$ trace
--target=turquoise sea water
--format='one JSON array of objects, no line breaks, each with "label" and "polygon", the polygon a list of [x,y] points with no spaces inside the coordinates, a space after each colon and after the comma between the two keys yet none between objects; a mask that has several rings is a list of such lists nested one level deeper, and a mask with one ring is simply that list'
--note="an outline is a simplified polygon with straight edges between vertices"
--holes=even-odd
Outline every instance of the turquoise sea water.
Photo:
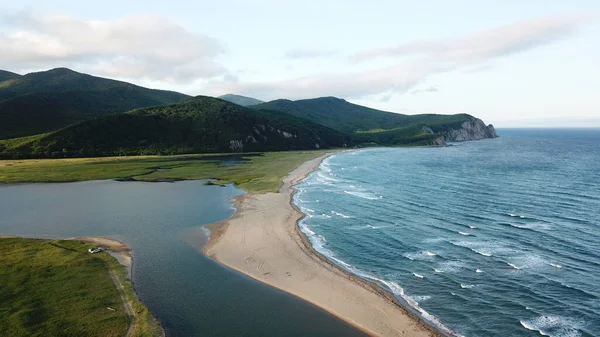
[{"label": "turquoise sea water", "polygon": [[313,173],[298,186],[295,202],[307,216],[299,225],[316,249],[343,267],[388,289],[427,320],[450,334],[469,336],[600,336],[600,146],[600,129],[582,130],[501,130],[499,139],[461,143],[445,148],[370,149],[335,155],[322,163],[321,170]]},{"label": "turquoise sea water", "polygon": [[200,226],[228,218],[232,215],[231,198],[242,192],[234,187],[206,186],[204,181],[190,181],[171,183],[120,182],[112,181],[91,181],[77,183],[0,185],[0,235],[13,235],[29,237],[63,238],[79,236],[110,236],[126,241],[134,251],[133,279],[137,293],[164,325],[168,336],[365,336],[326,312],[296,298],[223,267],[199,252],[208,238]]}]

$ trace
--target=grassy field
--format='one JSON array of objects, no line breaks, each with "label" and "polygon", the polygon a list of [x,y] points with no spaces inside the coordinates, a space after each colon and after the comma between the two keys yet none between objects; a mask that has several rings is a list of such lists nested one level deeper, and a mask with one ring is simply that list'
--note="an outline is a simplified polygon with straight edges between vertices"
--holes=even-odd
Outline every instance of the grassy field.
[{"label": "grassy field", "polygon": [[0,183],[42,182],[66,182],[107,179],[127,179],[145,181],[215,179],[217,184],[235,183],[238,187],[250,192],[261,192],[276,191],[280,185],[283,177],[301,163],[326,153],[326,151],[296,151],[292,152],[272,152],[256,154],[232,155],[201,155],[122,157],[66,159],[16,160],[0,160]]},{"label": "grassy field", "polygon": [[125,336],[128,330],[130,319],[125,311],[118,291],[109,274],[109,269],[113,271],[123,286],[125,294],[135,313],[136,330],[133,336],[161,336],[162,330],[145,306],[137,300],[131,283],[127,278],[127,271],[112,257],[106,253],[92,255],[86,252],[90,245],[68,240],[46,240],[15,238],[1,238],[0,243],[0,336]]}]

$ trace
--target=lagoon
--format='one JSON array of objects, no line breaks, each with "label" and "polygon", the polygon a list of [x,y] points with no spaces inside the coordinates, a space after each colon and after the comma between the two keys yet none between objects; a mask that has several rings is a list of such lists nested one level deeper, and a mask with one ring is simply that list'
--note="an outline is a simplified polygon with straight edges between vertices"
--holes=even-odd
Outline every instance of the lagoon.
[{"label": "lagoon", "polygon": [[201,250],[208,238],[201,226],[231,217],[234,211],[230,203],[231,198],[243,192],[230,185],[224,187],[207,185],[205,181],[186,181],[171,183],[123,182],[105,180],[71,183],[0,185],[0,235],[10,235],[45,238],[64,238],[82,236],[108,236],[124,241],[131,247],[134,259],[132,275],[137,294],[163,324],[168,336],[329,336],[333,335],[364,336],[360,332],[322,310],[283,292],[265,285],[220,265],[202,254]]}]

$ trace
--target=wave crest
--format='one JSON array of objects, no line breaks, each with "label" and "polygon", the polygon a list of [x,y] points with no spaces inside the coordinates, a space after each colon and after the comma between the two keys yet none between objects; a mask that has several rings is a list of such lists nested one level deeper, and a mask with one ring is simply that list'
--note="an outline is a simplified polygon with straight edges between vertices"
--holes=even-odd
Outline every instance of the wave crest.
[{"label": "wave crest", "polygon": [[358,197],[365,199],[372,200],[376,200],[383,199],[383,196],[378,196],[372,193],[366,192],[352,191],[344,190],[344,193]]},{"label": "wave crest", "polygon": [[409,260],[422,260],[429,259],[433,257],[437,256],[437,254],[427,251],[421,251],[419,252],[406,253],[402,255]]},{"label": "wave crest", "polygon": [[528,320],[520,320],[520,324],[526,329],[537,332],[541,335],[555,337],[553,336],[568,337],[572,337],[581,336],[581,331],[579,330],[585,326],[585,322],[581,319],[577,319],[569,317],[554,315],[543,315],[541,316],[535,317]]}]

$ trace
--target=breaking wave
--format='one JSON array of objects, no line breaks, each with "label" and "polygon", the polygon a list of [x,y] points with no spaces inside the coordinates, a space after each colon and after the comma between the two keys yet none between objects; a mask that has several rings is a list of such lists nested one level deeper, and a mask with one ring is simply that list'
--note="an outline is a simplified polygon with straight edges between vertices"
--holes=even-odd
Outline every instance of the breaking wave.
[{"label": "breaking wave", "polygon": [[585,322],[580,319],[555,315],[542,315],[526,320],[521,320],[520,323],[526,329],[537,332],[542,336],[559,337],[576,337],[581,336],[580,330],[585,326]]},{"label": "breaking wave", "polygon": [[[600,273],[600,264],[596,262],[600,248],[600,237],[595,229],[600,212],[596,210],[600,194],[600,183],[591,178],[586,170],[595,167],[588,159],[585,168],[570,160],[565,167],[558,159],[549,161],[534,152],[531,157],[513,154],[521,148],[511,148],[499,155],[489,149],[497,145],[493,142],[459,144],[438,152],[422,149],[369,149],[349,155],[341,154],[326,161],[321,175],[313,174],[301,184],[302,198],[313,211],[305,210],[313,218],[304,218],[314,234],[311,243],[334,263],[363,278],[382,285],[426,320],[434,313],[444,321],[444,325],[467,336],[526,336],[543,333],[553,336],[595,336],[591,332],[600,331],[600,291],[590,280]],[[570,184],[561,190],[562,180],[548,173],[560,172],[564,167],[586,180],[563,179]],[[577,189],[594,198],[577,198]],[[551,311],[554,316],[542,315],[541,309]],[[569,192],[569,199],[557,192]],[[543,165],[551,165],[552,169],[546,170]]]},{"label": "breaking wave", "polygon": [[350,218],[354,218],[351,216],[349,216],[332,210],[331,213],[335,215],[346,219]]},{"label": "breaking wave", "polygon": [[420,260],[429,259],[436,256],[437,254],[427,251],[419,251],[421,252],[404,253],[403,256],[408,259],[411,260]]},{"label": "breaking wave", "polygon": [[366,192],[352,191],[344,190],[344,193],[358,197],[365,199],[372,200],[376,200],[381,199],[384,197],[380,195],[378,196],[372,193]]}]

